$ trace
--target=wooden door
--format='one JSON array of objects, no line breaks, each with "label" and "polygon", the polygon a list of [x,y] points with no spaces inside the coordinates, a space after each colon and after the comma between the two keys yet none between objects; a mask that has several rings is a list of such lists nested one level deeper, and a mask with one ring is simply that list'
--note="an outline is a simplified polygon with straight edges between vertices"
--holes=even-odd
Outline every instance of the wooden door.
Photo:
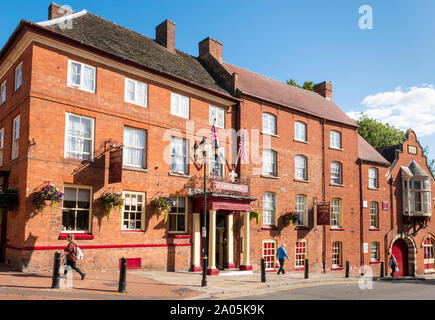
[{"label": "wooden door", "polygon": [[397,273],[393,276],[398,277],[407,276],[408,274],[408,247],[406,243],[403,239],[399,239],[395,241],[395,242],[392,249],[392,253],[396,259],[399,269],[399,273]]}]

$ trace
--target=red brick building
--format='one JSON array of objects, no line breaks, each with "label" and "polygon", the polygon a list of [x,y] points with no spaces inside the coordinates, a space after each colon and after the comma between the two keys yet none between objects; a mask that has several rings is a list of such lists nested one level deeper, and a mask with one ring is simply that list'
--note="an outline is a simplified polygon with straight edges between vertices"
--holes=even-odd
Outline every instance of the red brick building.
[{"label": "red brick building", "polygon": [[[156,39],[151,39],[84,11],[71,13],[53,3],[49,9],[49,21],[37,24],[22,20],[0,53],[0,82],[1,86],[0,127],[3,185],[18,189],[19,204],[3,215],[0,242],[1,260],[21,270],[49,269],[52,264],[53,252],[64,248],[66,234],[73,233],[86,258],[82,263],[85,269],[118,268],[119,258],[128,257],[129,267],[201,271],[201,231],[203,211],[202,166],[200,159],[194,160],[193,146],[209,135],[214,123],[221,146],[209,149],[207,197],[208,274],[218,274],[220,269],[259,270],[260,258],[265,258],[267,270],[276,269],[275,249],[285,242],[290,260],[287,270],[303,270],[307,258],[312,271],[341,272],[348,260],[354,273],[362,265],[376,266],[394,251],[405,275],[414,263],[417,274],[433,270],[433,227],[430,220],[435,194],[433,180],[414,133],[408,133],[405,143],[378,152],[358,135],[358,126],[332,101],[332,85],[327,82],[316,85],[313,92],[287,85],[222,61],[223,45],[209,37],[199,43],[199,57],[193,57],[175,48],[175,24],[168,20],[156,27]],[[33,202],[36,190],[47,183],[55,185],[65,194],[62,202],[40,214]],[[124,205],[120,211],[116,207],[107,219],[101,196],[107,192],[123,193]],[[171,197],[172,206],[166,223],[162,215],[157,220],[152,200],[160,197]],[[122,149],[122,180],[111,182],[110,155]],[[320,204],[330,204],[330,225],[317,225],[317,209]],[[284,227],[283,215],[294,210],[297,214],[296,226]],[[238,157],[242,135],[246,146],[246,157]],[[251,210],[261,213],[258,225],[250,216]]]}]

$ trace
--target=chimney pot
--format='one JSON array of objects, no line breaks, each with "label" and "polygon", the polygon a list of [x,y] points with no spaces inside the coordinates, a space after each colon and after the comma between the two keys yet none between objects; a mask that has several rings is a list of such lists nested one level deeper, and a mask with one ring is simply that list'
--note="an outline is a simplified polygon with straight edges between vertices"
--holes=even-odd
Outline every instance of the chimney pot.
[{"label": "chimney pot", "polygon": [[220,42],[216,40],[209,37],[200,42],[199,45],[199,56],[200,58],[205,56],[209,54],[214,57],[214,58],[220,62],[222,62],[222,52],[223,44]]},{"label": "chimney pot", "polygon": [[75,13],[74,12],[70,6],[66,6],[60,5],[54,2],[52,2],[49,7],[48,10],[48,20],[52,20],[55,19]]},{"label": "chimney pot", "polygon": [[317,83],[314,87],[314,91],[322,96],[328,100],[332,100],[333,96],[332,84],[330,82],[326,81],[323,82],[318,84]]},{"label": "chimney pot", "polygon": [[166,19],[166,20],[156,27],[156,41],[162,45],[162,46],[166,47],[169,52],[175,53],[175,24],[173,21]]}]

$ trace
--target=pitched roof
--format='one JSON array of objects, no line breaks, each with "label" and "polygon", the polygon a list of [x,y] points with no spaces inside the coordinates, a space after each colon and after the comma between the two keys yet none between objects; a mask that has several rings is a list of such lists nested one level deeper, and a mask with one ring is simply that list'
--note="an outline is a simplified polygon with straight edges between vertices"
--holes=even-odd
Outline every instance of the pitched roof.
[{"label": "pitched roof", "polygon": [[413,158],[408,168],[414,176],[419,177],[431,177],[421,166],[417,164]]},{"label": "pitched roof", "polygon": [[174,53],[169,52],[167,49],[154,40],[117,24],[97,16],[85,11],[82,11],[71,16],[72,28],[65,28],[61,23],[50,23],[50,21],[39,23],[39,25],[50,29],[55,32],[80,41],[83,43],[99,49],[122,58],[124,58],[151,69],[177,77],[227,95],[230,95],[206,70],[197,58],[178,50]]},{"label": "pitched roof", "polygon": [[245,69],[232,65],[228,63],[222,62],[223,67],[231,74],[238,73],[238,86],[239,90],[246,94],[273,102],[323,118],[337,122],[357,127],[359,126],[352,120],[332,101],[326,99],[317,93],[286,84]]},{"label": "pitched roof", "polygon": [[392,164],[388,161],[375,149],[362,137],[358,134],[358,155],[361,160],[380,164],[389,166]]}]

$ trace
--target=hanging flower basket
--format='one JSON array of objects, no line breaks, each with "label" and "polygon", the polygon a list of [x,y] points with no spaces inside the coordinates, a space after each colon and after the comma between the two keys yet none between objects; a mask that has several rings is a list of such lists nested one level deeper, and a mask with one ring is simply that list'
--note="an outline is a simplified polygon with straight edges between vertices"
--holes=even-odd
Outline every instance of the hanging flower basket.
[{"label": "hanging flower basket", "polygon": [[63,196],[64,194],[55,186],[51,184],[45,184],[40,190],[36,191],[34,195],[33,202],[35,205],[38,211],[42,214],[45,207],[46,206],[50,206],[51,208],[51,213],[53,213],[54,208],[58,202],[62,201]]},{"label": "hanging flower basket", "polygon": [[295,226],[299,219],[299,215],[294,211],[290,212],[288,212],[283,215],[282,218],[284,227],[289,227],[291,223],[294,227]]},{"label": "hanging flower basket", "polygon": [[250,213],[250,220],[255,219],[256,219],[256,223],[258,227],[260,220],[260,214],[261,216],[260,212],[253,210]]},{"label": "hanging flower basket", "polygon": [[151,203],[154,208],[154,213],[156,216],[157,220],[158,220],[161,214],[164,213],[164,222],[166,223],[168,219],[169,213],[171,210],[172,205],[173,207],[173,203],[171,199],[166,197],[155,197],[151,202]]},{"label": "hanging flower basket", "polygon": [[107,219],[109,219],[110,214],[114,208],[114,207],[118,207],[120,212],[121,212],[124,204],[124,201],[121,193],[116,193],[108,192],[104,194],[103,194],[101,198],[102,202],[104,203]]},{"label": "hanging flower basket", "polygon": [[2,220],[3,216],[3,212],[8,211],[13,211],[15,206],[18,202],[18,191],[15,189],[11,188],[7,187],[9,188],[3,188],[0,192],[0,223]]}]

